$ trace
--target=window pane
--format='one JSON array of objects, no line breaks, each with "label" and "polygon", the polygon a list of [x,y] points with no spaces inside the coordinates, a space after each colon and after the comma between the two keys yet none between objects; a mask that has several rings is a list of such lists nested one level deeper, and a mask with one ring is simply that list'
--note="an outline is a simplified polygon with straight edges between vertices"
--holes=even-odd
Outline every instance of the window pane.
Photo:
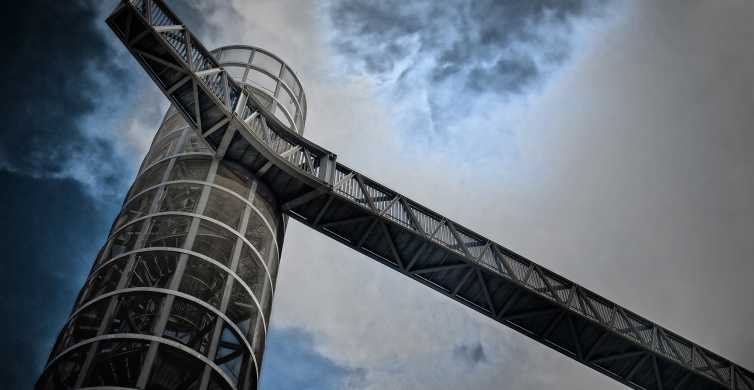
[{"label": "window pane", "polygon": [[[208,390],[229,390],[232,388],[228,385],[227,381],[214,371],[212,371],[208,387]],[[256,383],[256,381],[252,381],[254,382],[249,383]]]},{"label": "window pane", "polygon": [[247,284],[257,298],[261,297],[262,291],[265,285],[269,283],[265,269],[261,263],[261,261],[248,246],[244,245],[242,249],[237,271],[238,276]]},{"label": "window pane", "polygon": [[164,337],[177,341],[191,348],[204,355],[208,353],[211,338],[216,321],[217,316],[210,311],[195,303],[182,298],[175,298],[171,310],[169,318],[163,333]]},{"label": "window pane", "polygon": [[252,65],[259,67],[267,71],[273,75],[277,77],[279,74],[281,67],[281,62],[270,56],[260,51],[256,51],[253,56],[252,61]]},{"label": "window pane", "polygon": [[237,230],[246,204],[235,196],[225,191],[215,188],[211,188],[204,215],[222,222]]},{"label": "window pane", "polygon": [[252,347],[253,352],[257,362],[262,362],[262,358],[263,356],[266,336],[264,327],[260,317],[255,329],[252,333],[252,337],[249,341]]},{"label": "window pane", "polygon": [[124,227],[112,237],[110,239],[97,261],[98,266],[107,260],[134,249],[136,244],[137,239],[144,223],[144,219]]},{"label": "window pane", "polygon": [[230,302],[226,313],[229,318],[233,321],[244,334],[247,334],[252,324],[256,324],[259,314],[257,307],[250,295],[239,283],[234,283],[232,290]]},{"label": "window pane", "polygon": [[187,126],[187,124],[180,113],[171,104],[170,113],[167,117],[158,131],[156,139],[158,140],[174,131],[175,130]]},{"label": "window pane", "polygon": [[136,257],[133,270],[128,285],[129,288],[134,287],[143,287],[166,288],[168,287],[175,271],[180,254],[176,252],[158,251],[140,252]]},{"label": "window pane", "polygon": [[188,259],[188,263],[180,285],[179,290],[202,300],[218,308],[221,302],[228,273],[217,266],[206,261],[192,256]]},{"label": "window pane", "polygon": [[263,188],[258,187],[252,203],[258,209],[261,214],[267,221],[271,225],[272,229],[276,231],[278,222],[280,218],[280,215],[277,210],[275,205],[276,205],[274,197],[267,191]]},{"label": "window pane", "polygon": [[87,354],[88,346],[83,346],[73,351],[72,351],[54,363],[54,365],[47,370],[44,378],[40,379],[38,388],[41,390],[47,390],[74,389],[75,384]]},{"label": "window pane", "polygon": [[297,112],[296,106],[292,96],[290,94],[286,89],[281,87],[278,92],[277,100],[287,111],[290,117],[295,117]]},{"label": "window pane", "polygon": [[171,154],[170,152],[175,150],[174,146],[176,145],[182,133],[181,131],[174,131],[166,136],[165,138],[155,142],[150,149],[148,156],[145,160],[147,165],[160,160],[166,157]]},{"label": "window pane", "polygon": [[280,105],[276,104],[275,106],[274,113],[275,117],[284,125],[287,127],[291,127],[291,123],[287,115],[280,107]]},{"label": "window pane", "polygon": [[295,79],[292,72],[286,67],[283,72],[282,79],[286,84],[293,92],[293,96],[298,96],[301,90],[301,87]]},{"label": "window pane", "polygon": [[162,197],[162,201],[160,207],[160,211],[171,211],[192,212],[195,210],[201,194],[203,187],[202,185],[191,183],[179,183],[168,185]]},{"label": "window pane", "polygon": [[214,361],[235,383],[239,383],[242,371],[248,359],[248,351],[245,346],[241,342],[238,336],[234,333],[230,327],[224,326],[221,337],[221,341],[218,346]]},{"label": "window pane", "polygon": [[175,164],[170,173],[170,180],[179,180],[183,179],[192,180],[205,180],[210,166],[211,160],[207,158],[181,158],[176,160]]},{"label": "window pane", "polygon": [[274,239],[266,224],[260,218],[249,218],[245,237],[257,250],[261,254],[263,261],[269,265],[271,252],[270,248],[273,240]]},{"label": "window pane", "polygon": [[300,111],[298,111],[296,115],[295,122],[299,133],[301,132],[304,126],[304,122],[303,117]]},{"label": "window pane", "polygon": [[149,211],[153,199],[158,189],[155,188],[144,193],[129,201],[127,205],[123,209],[116,222],[114,225],[114,229],[116,229],[135,219],[145,216]]},{"label": "window pane", "polygon": [[264,90],[271,95],[274,95],[275,90],[277,82],[269,76],[254,69],[250,69],[246,77],[245,82],[251,85],[256,88]]},{"label": "window pane", "polygon": [[226,49],[222,50],[219,61],[224,63],[231,62],[248,63],[251,55],[251,50],[245,49],[240,49]]},{"label": "window pane", "polygon": [[215,178],[215,183],[223,187],[231,190],[242,196],[245,199],[247,199],[252,180],[248,175],[242,174],[238,168],[229,167],[226,163],[219,164]]},{"label": "window pane", "polygon": [[151,226],[146,240],[145,247],[175,247],[179,248],[183,247],[184,242],[190,226],[192,218],[185,216],[168,215],[153,218]]},{"label": "window pane", "polygon": [[54,349],[53,355],[56,355],[68,348],[76,344],[85,340],[96,336],[109,301],[108,298],[86,307],[74,317],[60,335],[58,342]]},{"label": "window pane", "polygon": [[134,183],[129,193],[129,198],[141,192],[146,189],[158,184],[162,181],[166,169],[168,165],[169,161],[164,161],[150,168],[139,176]]},{"label": "window pane", "polygon": [[185,142],[179,150],[183,153],[195,152],[199,152],[210,153],[211,151],[209,147],[205,141],[197,135],[195,131],[190,131],[190,135],[185,138]]},{"label": "window pane", "polygon": [[112,321],[109,326],[107,333],[111,334],[118,333],[129,333],[152,334],[155,320],[159,314],[159,310],[163,299],[163,295],[152,293],[130,293],[117,296],[117,306]]},{"label": "window pane", "polygon": [[196,238],[192,250],[205,255],[217,261],[226,266],[230,266],[234,246],[238,237],[226,229],[209,221],[201,220]]},{"label": "window pane", "polygon": [[88,376],[83,385],[88,387],[101,386],[108,386],[131,387],[135,386],[138,379],[145,356],[149,347],[149,343],[145,341],[141,341],[125,339],[117,339],[113,340],[105,340],[100,342],[88,372]]},{"label": "window pane", "polygon": [[129,258],[126,256],[107,265],[101,269],[93,276],[92,276],[83,290],[78,305],[82,304],[99,296],[114,290],[119,282],[124,269]]},{"label": "window pane", "polygon": [[203,372],[204,365],[201,361],[178,349],[165,345],[160,345],[158,351],[146,390],[195,390],[199,388],[200,383]]},{"label": "window pane", "polygon": [[224,68],[232,79],[238,82],[242,82],[245,72],[246,72],[246,68],[238,66],[229,65],[225,65]]}]

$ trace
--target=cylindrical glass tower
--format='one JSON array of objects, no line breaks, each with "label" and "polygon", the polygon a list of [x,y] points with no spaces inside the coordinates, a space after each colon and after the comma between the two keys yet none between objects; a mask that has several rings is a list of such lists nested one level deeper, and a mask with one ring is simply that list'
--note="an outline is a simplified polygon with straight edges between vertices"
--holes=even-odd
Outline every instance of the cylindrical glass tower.
[{"label": "cylindrical glass tower", "polygon": [[[269,189],[242,167],[219,159],[172,106],[166,114],[120,212],[65,325],[56,342],[46,368],[37,384],[39,390],[93,388],[160,390],[255,389],[259,375],[286,221]],[[265,109],[293,131],[302,133],[306,115],[306,101],[301,84],[287,65],[270,53],[249,46],[232,46],[216,50],[213,54],[236,80],[253,88],[255,98]]]}]

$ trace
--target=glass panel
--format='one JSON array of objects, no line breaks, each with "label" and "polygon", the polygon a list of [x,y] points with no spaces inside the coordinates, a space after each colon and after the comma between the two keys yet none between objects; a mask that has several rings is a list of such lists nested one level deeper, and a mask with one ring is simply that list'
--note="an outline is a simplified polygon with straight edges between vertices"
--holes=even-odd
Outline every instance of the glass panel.
[{"label": "glass panel", "polygon": [[106,245],[106,249],[102,251],[101,255],[97,261],[97,265],[101,264],[105,261],[135,248],[137,239],[144,223],[144,219],[124,227],[112,237]]},{"label": "glass panel", "polygon": [[265,223],[260,218],[249,218],[245,236],[250,243],[254,246],[261,255],[263,260],[267,264],[269,264],[270,246],[274,237]]},{"label": "glass panel", "polygon": [[150,149],[148,156],[145,160],[147,165],[160,160],[170,155],[170,153],[174,145],[177,144],[178,140],[183,133],[180,131],[175,131],[167,135],[164,139],[163,139],[154,143]]},{"label": "glass panel", "polygon": [[181,158],[176,160],[175,164],[170,173],[170,180],[179,180],[183,179],[192,180],[205,180],[210,166],[211,160],[207,158]]},{"label": "glass panel", "polygon": [[219,342],[214,361],[235,383],[239,383],[241,375],[242,369],[249,358],[247,349],[241,342],[238,336],[234,333],[230,327],[224,325],[220,344]]},{"label": "glass panel", "polygon": [[157,191],[157,187],[144,193],[129,201],[124,207],[114,225],[114,230],[133,220],[146,215],[149,211],[153,198]]},{"label": "glass panel", "polygon": [[284,126],[289,127],[291,126],[291,123],[286,114],[280,107],[277,103],[274,109],[274,114],[275,116]]},{"label": "glass panel", "polygon": [[[229,390],[232,388],[228,384],[226,380],[221,377],[216,371],[212,371],[210,379],[208,386],[208,390]],[[254,382],[249,383],[256,383],[256,381],[252,381]]]},{"label": "glass panel", "polygon": [[204,364],[199,360],[182,351],[166,345],[160,345],[150,377],[145,390],[195,390],[199,388],[200,383],[204,368]]},{"label": "glass panel", "polygon": [[179,248],[183,247],[185,239],[189,229],[192,219],[191,217],[185,216],[168,215],[153,218],[151,226],[146,238],[145,247],[175,247]]},{"label": "glass panel", "polygon": [[263,69],[267,71],[271,74],[277,77],[279,75],[281,67],[281,62],[274,58],[260,51],[256,51],[252,59],[252,65],[256,66]]},{"label": "glass panel", "polygon": [[271,95],[274,95],[275,88],[277,83],[274,79],[269,76],[254,69],[250,69],[246,77],[245,82],[256,88],[264,90]]},{"label": "glass panel", "polygon": [[222,163],[218,165],[214,183],[233,191],[240,195],[247,200],[252,181],[248,175],[241,174],[240,169],[230,167],[226,164]]},{"label": "glass panel", "polygon": [[168,287],[175,271],[180,253],[163,251],[151,251],[139,253],[136,257],[133,271],[131,273],[128,288],[137,287],[143,287],[166,288]]},{"label": "glass panel", "polygon": [[234,246],[237,239],[236,235],[224,228],[208,221],[201,220],[198,231],[192,250],[205,255],[215,260],[228,267],[230,266]]},{"label": "glass panel", "polygon": [[278,254],[275,250],[274,243],[270,242],[268,249],[268,253],[267,260],[268,258],[267,266],[273,281],[276,281],[279,265],[279,259]]},{"label": "glass panel", "polygon": [[227,63],[228,62],[233,62],[248,63],[251,55],[251,50],[245,49],[235,48],[237,49],[224,49],[221,54],[219,62]]},{"label": "glass panel", "polygon": [[269,284],[265,284],[265,287],[261,295],[260,302],[265,319],[269,319],[272,305],[273,290],[271,289]]},{"label": "glass panel", "polygon": [[185,272],[182,278],[179,290],[202,300],[219,309],[221,302],[228,273],[216,266],[206,261],[192,256],[189,258]]},{"label": "glass panel", "polygon": [[99,296],[114,290],[117,286],[128,260],[128,257],[124,257],[107,265],[98,271],[95,275],[91,277],[87,284],[84,288],[79,300],[78,305],[80,305]]},{"label": "glass panel", "polygon": [[145,341],[141,341],[124,339],[117,339],[115,340],[106,340],[99,343],[96,353],[93,359],[92,364],[88,370],[88,376],[84,383],[85,387],[102,386],[110,386],[131,387],[135,386],[138,379],[145,356],[149,347],[149,343]]},{"label": "glass panel", "polygon": [[152,334],[154,323],[159,314],[163,296],[159,294],[151,293],[128,293],[130,294],[119,295],[116,309],[112,321],[109,326],[107,333],[111,334],[120,333],[129,333]]},{"label": "glass panel", "polygon": [[78,343],[96,336],[106,309],[110,299],[105,299],[91,305],[84,309],[75,316],[61,334],[54,349],[53,356]]},{"label": "glass panel", "polygon": [[255,357],[258,363],[262,362],[265,344],[265,340],[266,336],[263,324],[260,317],[260,319],[257,323],[256,326],[251,336],[250,343]]},{"label": "glass panel", "polygon": [[295,79],[294,75],[290,69],[286,67],[283,72],[282,79],[285,83],[291,90],[294,96],[298,96],[301,90],[299,83]]},{"label": "glass panel", "polygon": [[224,68],[232,79],[238,82],[242,82],[245,73],[247,68],[242,67],[238,66],[229,65],[225,65]]},{"label": "glass panel", "polygon": [[226,313],[229,318],[236,324],[243,334],[247,334],[252,324],[256,324],[259,313],[256,305],[247,291],[238,283],[233,283],[233,286],[229,305]]},{"label": "glass panel", "polygon": [[260,260],[248,246],[244,245],[241,252],[237,272],[238,276],[246,283],[256,297],[261,297],[264,286],[269,283],[267,277],[265,269],[262,265]]},{"label": "glass panel", "polygon": [[191,183],[180,183],[176,184],[171,184],[167,186],[165,191],[163,194],[160,208],[160,212],[169,211],[193,212],[195,210],[201,194],[203,187],[202,185]]},{"label": "glass panel", "polygon": [[235,196],[225,191],[215,188],[211,188],[204,215],[222,222],[237,230],[246,204]]},{"label": "glass panel", "polygon": [[290,94],[286,89],[281,87],[278,92],[277,100],[287,111],[291,117],[295,117],[297,110],[295,103],[292,96]]},{"label": "glass panel", "polygon": [[204,355],[207,355],[210,346],[210,342],[216,322],[217,317],[214,313],[191,301],[181,298],[175,298],[166,326],[163,332],[164,337],[174,340],[186,345]]},{"label": "glass panel", "polygon": [[38,389],[41,390],[65,390],[74,389],[75,384],[87,354],[88,346],[83,346],[73,351],[72,351],[57,361],[45,373],[44,378],[40,379]]},{"label": "glass panel", "polygon": [[187,126],[187,124],[179,112],[171,105],[169,114],[158,131],[156,139],[158,140],[174,131],[175,130]]},{"label": "glass panel", "polygon": [[301,112],[297,112],[295,121],[299,133],[301,133],[304,126],[304,121]]},{"label": "glass panel", "polygon": [[[267,221],[273,230],[276,231],[278,227],[279,215],[276,208],[274,199],[265,191],[258,187],[252,203],[261,214]],[[250,219],[254,218],[253,213]]]},{"label": "glass panel", "polygon": [[150,168],[146,171],[138,176],[131,188],[129,192],[129,198],[136,194],[137,194],[148,188],[158,184],[162,181],[165,171],[168,165],[169,161],[164,161]]},{"label": "glass panel", "polygon": [[209,147],[205,141],[196,134],[196,132],[190,130],[190,136],[187,136],[184,143],[179,151],[183,153],[195,152],[210,153],[211,151]]}]

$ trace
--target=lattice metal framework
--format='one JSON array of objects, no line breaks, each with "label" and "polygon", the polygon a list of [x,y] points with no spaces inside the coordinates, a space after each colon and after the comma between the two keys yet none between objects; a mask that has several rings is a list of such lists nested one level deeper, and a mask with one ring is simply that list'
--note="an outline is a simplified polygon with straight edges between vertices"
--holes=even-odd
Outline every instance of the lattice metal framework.
[{"label": "lattice metal framework", "polygon": [[108,19],[109,25],[164,93],[220,158],[236,163],[255,173],[272,191],[286,214],[405,275],[461,303],[633,388],[640,389],[723,389],[754,390],[754,374],[716,354],[550,271],[498,244],[337,162],[334,154],[302,137],[279,120],[246,89],[233,81],[227,72],[175,15],[160,0],[133,0],[122,2]]}]

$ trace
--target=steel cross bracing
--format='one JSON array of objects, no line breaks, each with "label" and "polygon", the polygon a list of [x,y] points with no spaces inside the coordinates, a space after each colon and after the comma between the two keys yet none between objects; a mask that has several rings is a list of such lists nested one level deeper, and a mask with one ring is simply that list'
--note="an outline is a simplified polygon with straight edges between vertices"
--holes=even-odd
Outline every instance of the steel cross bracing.
[{"label": "steel cross bracing", "polygon": [[754,390],[754,374],[735,364],[526,259],[502,246],[442,216],[336,161],[334,154],[289,130],[254,100],[249,91],[235,82],[180,20],[159,0],[129,0],[119,4],[107,21],[109,25],[164,93],[221,158],[240,163],[253,172],[272,189],[288,215],[370,257],[456,300],[633,388],[642,389],[727,389]]}]

